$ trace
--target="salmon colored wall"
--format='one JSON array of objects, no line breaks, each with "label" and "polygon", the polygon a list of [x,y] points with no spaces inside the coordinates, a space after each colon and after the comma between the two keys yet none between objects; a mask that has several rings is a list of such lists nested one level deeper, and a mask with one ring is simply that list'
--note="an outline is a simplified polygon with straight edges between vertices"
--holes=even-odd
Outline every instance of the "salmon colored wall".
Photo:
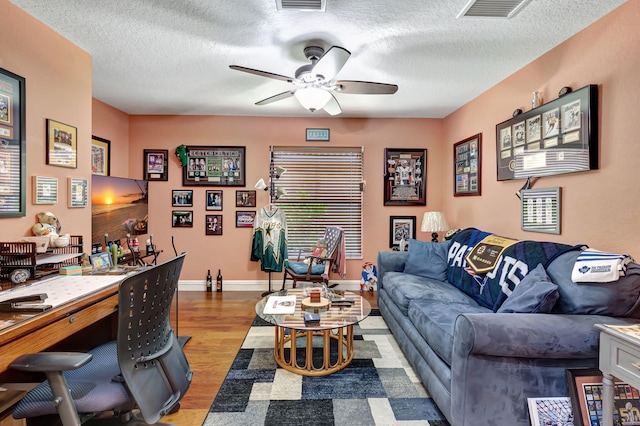
[{"label": "salmon colored wall", "polygon": [[[451,227],[473,226],[514,238],[556,241],[572,244],[584,243],[601,250],[624,251],[640,258],[640,243],[637,230],[640,214],[640,192],[636,189],[640,176],[640,120],[636,117],[640,109],[640,82],[638,75],[640,64],[640,1],[634,0],[626,3],[608,15],[495,86],[445,119],[445,181],[445,208]],[[516,108],[530,110],[532,91],[542,91],[546,102],[555,99],[560,88],[567,86],[577,89],[590,84],[598,84],[600,115],[600,169],[581,173],[540,178],[533,188],[562,187],[562,219],[560,236],[520,231],[520,206],[515,194],[523,184],[522,180],[497,182],[496,177],[496,148],[495,125],[510,118]],[[453,198],[450,190],[453,171],[453,143],[477,133],[483,133],[482,168],[482,196]]]},{"label": "salmon colored wall", "polygon": [[[170,157],[168,182],[149,182],[149,226],[157,246],[172,254],[170,234],[174,234],[178,252],[189,251],[181,279],[203,280],[208,269],[221,269],[225,279],[238,280],[266,280],[267,274],[260,271],[258,262],[249,262],[252,237],[251,229],[235,228],[235,191],[241,189],[251,189],[259,178],[268,176],[269,146],[274,145],[309,145],[305,140],[305,129],[311,127],[330,128],[330,143],[315,143],[324,146],[365,146],[365,178],[367,183],[365,192],[363,250],[364,260],[375,262],[378,250],[388,250],[389,215],[414,215],[418,217],[418,228],[423,211],[442,207],[443,193],[440,178],[444,172],[444,166],[440,160],[444,155],[440,142],[443,138],[441,120],[419,119],[348,119],[324,118],[314,119],[292,118],[180,116],[130,116],[129,176],[135,178],[142,177],[143,149],[168,149]],[[181,166],[174,154],[175,148],[180,145],[247,146],[246,188],[234,187],[223,188],[223,236],[205,236],[204,229],[206,211],[204,205],[206,187],[185,187],[194,191],[194,228],[171,228],[171,190],[182,188]],[[428,149],[427,180],[427,207],[383,207],[384,147]],[[348,280],[359,280],[363,260],[348,261]],[[268,193],[259,190],[257,204],[258,208],[268,204]],[[283,274],[274,274],[272,279],[279,289]],[[418,239],[427,239],[426,235],[418,232]]]},{"label": "salmon colored wall", "polygon": [[[6,0],[0,0],[0,26],[3,34],[0,38],[0,67],[26,78],[26,152],[27,176],[26,217],[0,219],[0,241],[12,241],[21,236],[31,235],[31,227],[36,223],[35,214],[41,211],[52,211],[58,216],[63,226],[62,232],[83,235],[86,241],[91,237],[90,208],[68,208],[67,177],[88,178],[90,173],[91,113],[91,56]],[[46,165],[46,119],[51,119],[77,127],[78,141],[77,145],[78,167],[74,169]],[[33,175],[58,177],[59,202],[53,205],[33,205],[32,180]]]},{"label": "salmon colored wall", "polygon": [[93,110],[92,121],[92,135],[105,139],[110,140],[110,175],[118,177],[128,177],[129,167],[128,155],[129,133],[129,115],[101,101],[94,98],[92,101]]}]

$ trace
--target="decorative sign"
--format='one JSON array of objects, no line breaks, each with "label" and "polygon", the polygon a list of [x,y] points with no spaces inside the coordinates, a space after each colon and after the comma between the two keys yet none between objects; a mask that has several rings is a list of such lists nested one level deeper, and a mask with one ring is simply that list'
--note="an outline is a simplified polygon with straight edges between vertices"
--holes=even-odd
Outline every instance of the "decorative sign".
[{"label": "decorative sign", "polygon": [[33,176],[34,200],[34,204],[54,204],[58,202],[58,179],[54,177]]},{"label": "decorative sign", "polygon": [[306,141],[330,141],[330,130],[322,128],[306,128]]},{"label": "decorative sign", "polygon": [[520,191],[521,197],[521,230],[528,231],[556,234],[560,234],[560,220],[561,190],[559,186],[552,188],[530,189],[524,189]]}]

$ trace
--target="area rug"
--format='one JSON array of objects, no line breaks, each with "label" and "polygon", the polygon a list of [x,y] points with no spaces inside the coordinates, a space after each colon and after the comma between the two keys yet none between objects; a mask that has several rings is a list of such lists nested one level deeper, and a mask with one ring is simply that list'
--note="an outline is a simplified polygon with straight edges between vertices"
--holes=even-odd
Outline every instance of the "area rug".
[{"label": "area rug", "polygon": [[445,426],[449,425],[422,385],[398,346],[379,311],[373,310],[371,315],[354,328],[354,360],[344,369],[326,377],[308,377],[295,374],[278,367],[273,357],[274,327],[256,317],[210,409],[203,426],[236,425],[323,425],[385,425],[422,425]]}]

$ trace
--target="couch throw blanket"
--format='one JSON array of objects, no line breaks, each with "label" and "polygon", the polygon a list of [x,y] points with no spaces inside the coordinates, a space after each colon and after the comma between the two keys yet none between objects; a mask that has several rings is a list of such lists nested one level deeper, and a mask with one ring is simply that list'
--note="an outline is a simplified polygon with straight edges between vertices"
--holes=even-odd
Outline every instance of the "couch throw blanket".
[{"label": "couch throw blanket", "polygon": [[539,264],[546,267],[556,256],[569,250],[577,249],[581,246],[571,246],[558,243],[534,241],[519,241],[505,249],[492,271],[484,274],[476,273],[467,263],[465,258],[475,245],[491,234],[474,228],[467,228],[455,234],[452,238],[452,242],[448,254],[447,281],[470,296],[482,306],[497,311],[502,304],[525,276]]}]

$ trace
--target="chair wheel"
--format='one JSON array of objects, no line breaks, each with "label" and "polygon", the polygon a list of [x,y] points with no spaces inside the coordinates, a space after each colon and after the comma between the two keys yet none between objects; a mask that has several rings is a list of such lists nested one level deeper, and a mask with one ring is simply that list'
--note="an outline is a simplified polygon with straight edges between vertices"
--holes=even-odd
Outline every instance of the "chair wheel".
[{"label": "chair wheel", "polygon": [[178,402],[172,407],[168,413],[169,414],[173,414],[179,411],[180,407],[180,403]]}]

